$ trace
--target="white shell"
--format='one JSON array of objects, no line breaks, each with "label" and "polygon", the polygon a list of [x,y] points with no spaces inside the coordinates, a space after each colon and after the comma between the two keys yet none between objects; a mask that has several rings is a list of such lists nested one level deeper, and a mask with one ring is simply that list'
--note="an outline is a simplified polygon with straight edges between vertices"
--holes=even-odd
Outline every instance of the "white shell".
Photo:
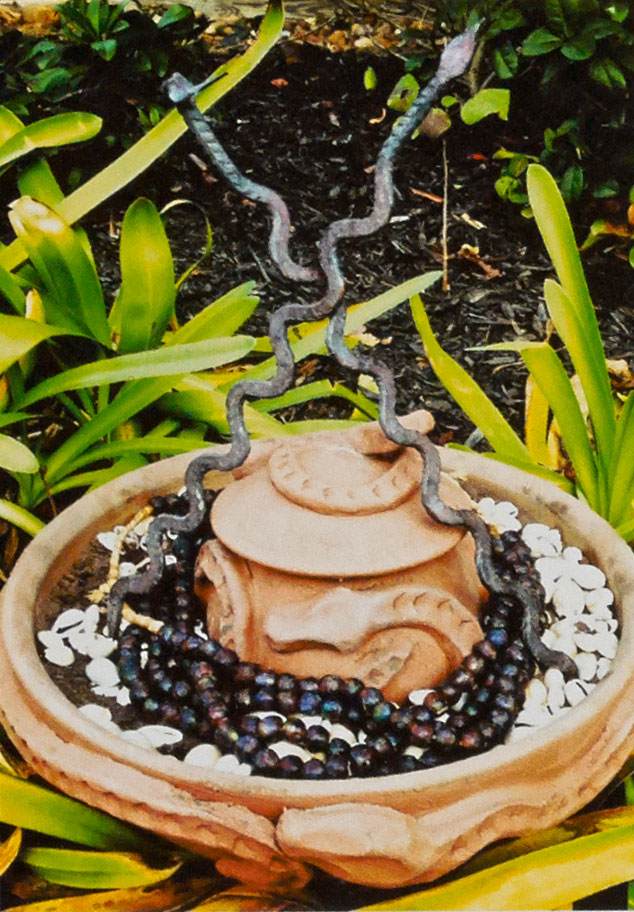
[{"label": "white shell", "polygon": [[91,660],[86,667],[85,671],[88,678],[96,685],[102,687],[112,687],[119,684],[119,677],[117,668],[111,660],[104,657],[100,657]]},{"label": "white shell", "polygon": [[84,611],[76,608],[72,608],[66,610],[59,615],[54,622],[52,630],[57,633],[61,633],[75,626],[84,622],[85,618]]},{"label": "white shell", "polygon": [[559,669],[551,667],[547,669],[544,675],[544,682],[549,691],[553,689],[563,689],[565,680],[563,674]]},{"label": "white shell", "polygon": [[597,634],[597,650],[600,654],[602,656],[609,659],[615,658],[618,648],[619,641],[615,634],[607,632],[605,633]]},{"label": "white shell", "polygon": [[585,597],[588,610],[592,613],[604,618],[612,617],[613,613],[609,610],[609,606],[613,605],[614,600],[614,596],[611,590],[607,588],[600,588],[587,592]]},{"label": "white shell", "polygon": [[579,704],[587,695],[588,686],[578,679],[573,679],[566,682],[564,689],[566,701],[569,705],[573,707]]},{"label": "white shell", "polygon": [[45,648],[58,648],[64,646],[63,640],[60,634],[56,633],[51,630],[43,630],[37,633],[37,639]]},{"label": "white shell", "polygon": [[217,762],[221,757],[221,753],[215,745],[209,744],[198,744],[187,753],[184,758],[184,762],[192,765],[206,767],[214,767]]},{"label": "white shell", "polygon": [[415,745],[409,745],[402,753],[407,756],[412,756],[416,759],[420,759],[424,752],[423,748]]},{"label": "white shell", "polygon": [[214,767],[216,771],[231,773],[237,773],[240,762],[236,756],[232,754],[225,754],[218,759]]},{"label": "white shell", "polygon": [[556,638],[552,647],[554,650],[562,652],[569,656],[574,658],[578,651],[574,639],[572,635],[564,635]]},{"label": "white shell", "polygon": [[137,729],[138,730],[127,730],[121,732],[122,737],[127,741],[137,745],[146,749],[154,750],[154,747],[149,739],[145,737],[141,731]]},{"label": "white shell", "polygon": [[597,670],[597,658],[593,653],[579,652],[575,658],[575,660],[580,678],[584,681],[590,681],[595,677]]},{"label": "white shell", "polygon": [[419,689],[413,691],[409,693],[409,699],[412,704],[418,706],[423,704],[425,699],[428,694],[432,692],[430,689]]},{"label": "white shell", "polygon": [[563,707],[565,703],[565,695],[564,688],[553,687],[549,689],[547,702],[548,710],[555,711]]},{"label": "white shell", "polygon": [[61,667],[67,667],[73,664],[75,657],[74,652],[62,642],[58,645],[49,647],[45,650],[45,659],[51,663]]},{"label": "white shell", "polygon": [[526,691],[526,702],[544,705],[547,699],[547,689],[545,684],[540,680],[535,678],[529,682]]},{"label": "white shell", "polygon": [[178,743],[183,739],[182,733],[176,729],[168,726],[157,724],[152,725],[147,725],[137,729],[155,748]]},{"label": "white shell", "polygon": [[574,639],[579,649],[584,652],[593,653],[597,651],[598,647],[598,641],[599,635],[595,633],[591,633],[580,631],[575,634]]},{"label": "white shell", "polygon": [[119,687],[115,698],[118,705],[123,706],[130,705],[131,701],[129,689],[124,686]]},{"label": "white shell", "polygon": [[598,659],[596,677],[597,675],[598,680],[601,680],[607,676],[610,672],[612,668],[612,662],[606,658],[602,657]]},{"label": "white shell", "polygon": [[583,591],[579,585],[569,578],[562,577],[557,583],[552,596],[552,602],[559,617],[566,617],[575,616],[581,614],[585,606],[585,600]]},{"label": "white shell", "polygon": [[596,590],[604,587],[606,582],[605,574],[598,568],[589,564],[579,564],[573,574],[575,582],[585,590]]},{"label": "white shell", "polygon": [[560,531],[552,528],[540,523],[529,523],[524,526],[521,535],[523,540],[530,549],[533,557],[551,557],[561,554],[562,550],[562,541]]},{"label": "white shell", "polygon": [[530,703],[525,706],[518,715],[515,722],[516,725],[523,725],[538,728],[550,724],[552,718],[545,706],[537,705],[539,704]]},{"label": "white shell", "polygon": [[94,722],[102,725],[111,722],[111,712],[109,709],[98,704],[86,704],[79,707],[79,712]]},{"label": "white shell", "polygon": [[87,645],[87,654],[92,658],[108,657],[116,648],[118,643],[113,639],[98,634],[90,639]]},{"label": "white shell", "polygon": [[339,723],[335,723],[331,725],[330,734],[330,739],[338,738],[343,740],[352,745],[356,743],[356,739],[353,732],[345,726]]},{"label": "white shell", "polygon": [[114,550],[117,545],[119,538],[118,534],[115,531],[99,532],[96,537],[97,541],[107,550],[111,552]]},{"label": "white shell", "polygon": [[541,636],[541,640],[543,644],[549,648],[552,648],[557,638],[556,634],[554,633],[552,629],[545,629]]},{"label": "white shell", "polygon": [[294,756],[299,757],[303,762],[312,759],[312,755],[306,750],[300,746],[284,741],[279,741],[269,745],[270,749],[274,751],[280,759],[285,756]]}]

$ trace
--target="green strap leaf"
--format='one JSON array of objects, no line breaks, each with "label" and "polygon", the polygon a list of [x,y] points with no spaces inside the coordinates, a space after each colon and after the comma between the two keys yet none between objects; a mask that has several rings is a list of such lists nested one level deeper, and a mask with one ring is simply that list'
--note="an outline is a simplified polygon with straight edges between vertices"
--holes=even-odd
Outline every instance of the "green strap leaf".
[{"label": "green strap leaf", "polygon": [[5,143],[24,128],[24,123],[9,109],[4,106],[0,106],[0,152]]},{"label": "green strap leaf", "polygon": [[55,335],[71,335],[75,333],[63,327],[40,323],[25,317],[4,315],[0,314],[0,374],[5,373],[11,366],[42,341]]},{"label": "green strap leaf", "polygon": [[154,204],[147,199],[139,198],[126,211],[122,224],[120,243],[121,285],[109,318],[110,327],[118,338],[118,351],[122,353],[139,352],[155,346],[161,339],[173,314],[176,294],[173,260],[170,247],[162,220]]},{"label": "green strap leaf", "polygon": [[[178,384],[179,390],[162,397],[160,405],[170,414],[185,416],[197,421],[202,421],[210,425],[223,435],[228,435],[230,431],[226,416],[226,395],[215,388],[213,384],[200,375],[186,377]],[[256,410],[252,406],[246,405],[244,412],[246,427],[250,434],[258,438],[265,438],[279,436],[286,433],[285,426],[273,418]]]},{"label": "green strap leaf", "polygon": [[[583,332],[583,347],[575,346],[570,352],[576,370],[582,381],[591,411],[598,450],[606,466],[613,443],[616,421],[609,379],[605,365],[605,357],[596,315],[589,293],[569,216],[554,179],[540,164],[530,164],[527,173],[527,184],[529,199],[537,224],[567,299],[557,313],[557,319],[552,320],[565,342],[566,325],[557,325],[568,310],[572,309]],[[582,373],[583,361],[591,361],[587,369],[596,371],[587,391]]]},{"label": "green strap leaf", "polygon": [[504,458],[531,464],[531,457],[527,448],[482,389],[458,363],[442,349],[434,334],[420,296],[414,296],[410,302],[414,321],[423,341],[428,359],[436,375],[460,407],[481,431],[495,451]]},{"label": "green strap leaf", "polygon": [[557,282],[547,279],[544,284],[544,295],[552,320],[569,354],[584,391],[588,405],[589,415],[599,444],[599,427],[603,428],[604,438],[610,437],[609,449],[599,450],[600,462],[603,477],[606,475],[616,430],[614,401],[612,397],[608,373],[602,344],[594,346],[584,321],[579,315],[565,291]]},{"label": "green strap leaf", "polygon": [[634,390],[628,395],[617,422],[617,432],[615,437],[614,450],[609,472],[609,477],[611,485],[611,492],[608,518],[611,524],[618,526],[632,518],[632,502],[634,498],[634,460],[632,456],[632,447],[634,440]]},{"label": "green strap leaf", "polygon": [[0,433],[0,469],[31,474],[37,472],[39,468],[39,463],[37,459],[30,449],[20,441],[6,435]]},{"label": "green strap leaf", "polygon": [[249,281],[233,289],[210,304],[185,324],[172,335],[165,338],[165,345],[179,344],[202,339],[232,336],[252,314],[259,302],[259,298],[251,294],[256,282]]},{"label": "green strap leaf", "polygon": [[99,888],[112,889],[142,886],[157,883],[170,877],[181,867],[182,861],[179,860],[167,867],[158,868],[148,866],[138,854],[111,852],[96,852],[66,849],[36,847],[24,850],[19,859],[34,869],[36,873],[48,882],[83,889]]},{"label": "green strap leaf", "polygon": [[253,408],[262,412],[270,412],[278,409],[328,397],[337,397],[342,398],[350,402],[372,419],[378,419],[378,409],[377,405],[361,393],[357,393],[340,383],[333,383],[327,380],[323,380],[301,385],[290,390],[282,396],[271,398],[264,398],[253,402]]},{"label": "green strap leaf", "polygon": [[22,128],[3,143],[0,147],[0,167],[5,165],[19,158],[36,149],[60,146],[87,140],[94,137],[102,127],[102,120],[95,115],[77,112],[72,112],[48,117]]},{"label": "green strap leaf", "polygon": [[187,373],[211,369],[238,360],[252,351],[255,340],[248,336],[234,336],[230,338],[212,339],[180,345],[165,346],[159,349],[105,359],[65,371],[44,381],[25,394],[22,399],[15,403],[16,407],[24,408],[42,399],[67,391],[139,379]]},{"label": "green strap leaf", "polygon": [[[407,300],[413,295],[423,292],[441,278],[442,272],[432,271],[409,280],[372,299],[349,308],[346,319],[345,333],[349,334],[358,331],[369,321],[387,312]],[[323,350],[326,342],[327,319],[316,323],[309,323],[290,328],[289,333],[294,360],[298,362],[307,356]],[[253,367],[243,374],[243,379],[267,379],[276,373],[277,366],[274,358],[270,358],[260,364]],[[220,387],[225,393],[230,387],[233,381]],[[300,337],[296,342],[292,341],[296,334]]]},{"label": "green strap leaf", "polygon": [[13,777],[0,772],[0,820],[4,823],[100,849],[114,849],[140,852],[156,850],[157,843],[128,826],[102,812],[88,807],[80,802],[28,781]]},{"label": "green strap leaf", "polygon": [[[33,537],[44,528],[45,524],[30,512],[24,508],[5,499],[0,499],[0,518],[10,523]],[[2,805],[0,801],[0,820]]]},{"label": "green strap leaf", "polygon": [[486,346],[492,350],[507,350],[519,352],[532,376],[547,400],[553,413],[559,424],[566,449],[575,469],[579,484],[588,502],[595,509],[599,508],[600,500],[599,481],[595,457],[590,444],[586,423],[569,378],[556,352],[546,343],[516,341]]},{"label": "green strap leaf", "polygon": [[103,294],[94,263],[74,231],[60,215],[45,204],[25,196],[13,204],[9,217],[15,232],[22,241],[47,291],[45,307],[48,320],[95,339],[106,347],[110,347],[110,330],[107,322]]}]

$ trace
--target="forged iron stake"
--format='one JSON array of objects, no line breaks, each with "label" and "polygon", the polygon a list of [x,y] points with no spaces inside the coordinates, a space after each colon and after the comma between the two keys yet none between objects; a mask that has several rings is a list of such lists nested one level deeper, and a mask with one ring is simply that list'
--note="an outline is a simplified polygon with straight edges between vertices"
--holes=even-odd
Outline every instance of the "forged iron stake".
[{"label": "forged iron stake", "polygon": [[193,531],[201,524],[205,511],[203,479],[209,470],[229,471],[244,463],[251,449],[243,413],[245,400],[279,396],[293,386],[294,360],[287,333],[290,323],[315,321],[328,317],[327,347],[339,364],[374,376],[379,390],[379,423],[386,437],[399,445],[415,448],[424,459],[420,498],[425,509],[438,523],[466,527],[475,541],[477,574],[489,590],[515,598],[523,608],[522,627],[524,641],[539,665],[558,667],[567,678],[577,676],[577,668],[570,656],[548,649],[540,640],[539,621],[540,601],[516,581],[505,582],[496,571],[492,561],[489,528],[475,511],[450,508],[439,496],[441,465],[438,451],[425,435],[405,428],[397,419],[395,386],[392,371],[378,359],[349,349],[344,340],[346,307],[343,301],[344,285],[337,254],[338,243],[344,239],[370,235],[387,223],[393,203],[393,165],[399,148],[421,120],[444,87],[467,69],[473,55],[477,29],[470,29],[452,40],[443,51],[436,73],[386,139],[378,155],[374,173],[374,200],[371,213],[363,218],[346,218],[334,221],[323,232],[318,243],[319,271],[295,263],[288,250],[291,228],[289,209],[278,193],[243,176],[221,146],[211,128],[196,106],[195,96],[202,86],[194,86],[178,73],[166,80],[165,90],[215,166],[235,189],[250,200],[265,203],[274,218],[269,239],[270,255],[284,276],[299,282],[314,281],[322,276],[326,282],[325,295],[314,305],[291,304],[280,307],[270,318],[269,332],[278,372],[267,381],[239,381],[229,391],[226,402],[227,417],[232,436],[230,450],[222,455],[214,451],[193,459],[185,475],[189,512],[181,518],[165,514],[158,516],[147,533],[147,548],[151,567],[141,576],[122,578],[111,589],[108,616],[110,636],[117,632],[126,595],[147,593],[159,580],[164,568],[162,542],[165,532]]}]

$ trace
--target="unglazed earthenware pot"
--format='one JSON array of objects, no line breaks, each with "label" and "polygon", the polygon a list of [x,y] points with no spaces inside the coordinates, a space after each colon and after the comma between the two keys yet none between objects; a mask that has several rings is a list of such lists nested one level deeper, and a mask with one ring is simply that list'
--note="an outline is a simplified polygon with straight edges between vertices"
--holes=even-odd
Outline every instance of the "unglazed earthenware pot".
[{"label": "unglazed earthenware pot", "polygon": [[[387,887],[430,881],[459,865],[488,843],[555,824],[585,805],[618,772],[634,743],[634,556],[617,534],[593,512],[552,485],[488,459],[454,451],[442,451],[443,466],[473,495],[512,500],[519,508],[521,519],[559,527],[566,545],[575,545],[604,572],[615,596],[621,627],[620,643],[612,671],[584,701],[551,724],[518,742],[496,747],[485,754],[430,770],[370,779],[306,782],[244,777],[198,768],[136,746],[90,722],[53,684],[36,652],[35,633],[52,622],[48,597],[60,579],[80,560],[97,532],[129,519],[153,495],[179,489],[191,455],[179,456],[135,471],[81,498],[43,530],[22,555],[2,593],[0,625],[0,719],[22,755],[46,780],[75,797],[213,858],[220,873],[261,885],[301,885],[309,879],[312,865],[352,882]],[[218,487],[228,479],[210,473],[208,484]],[[264,445],[255,444],[253,460]]]}]

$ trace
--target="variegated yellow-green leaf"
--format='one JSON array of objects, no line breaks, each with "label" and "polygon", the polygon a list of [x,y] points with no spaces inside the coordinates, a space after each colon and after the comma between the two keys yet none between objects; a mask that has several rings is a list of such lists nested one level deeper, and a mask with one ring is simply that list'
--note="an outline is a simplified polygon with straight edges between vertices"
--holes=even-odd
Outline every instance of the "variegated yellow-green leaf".
[{"label": "variegated yellow-green leaf", "polygon": [[340,397],[352,403],[364,414],[374,419],[378,418],[378,406],[361,393],[357,393],[340,383],[331,383],[328,379],[305,384],[295,387],[280,397],[259,399],[252,404],[256,410],[269,413],[275,410],[325,397]]},{"label": "variegated yellow-green leaf", "polygon": [[251,280],[233,289],[206,307],[174,333],[166,337],[165,343],[170,345],[203,340],[209,338],[227,337],[232,336],[251,315],[259,302],[259,298],[251,293],[255,285]]},{"label": "variegated yellow-green leaf", "polygon": [[[441,272],[434,271],[416,277],[405,282],[370,300],[351,307],[346,315],[345,334],[354,333],[371,320],[387,312],[407,300],[413,295],[423,292],[441,278]],[[315,323],[303,324],[289,329],[289,338],[295,362],[299,362],[308,355],[325,350],[327,320]],[[270,358],[246,371],[244,375],[245,379],[265,379],[274,375],[277,369],[275,358]],[[227,391],[234,381],[233,380],[222,387],[223,392]]]},{"label": "variegated yellow-green leaf", "polygon": [[0,518],[8,522],[32,536],[35,536],[45,525],[41,520],[25,508],[0,497]]},{"label": "variegated yellow-green leaf", "polygon": [[102,119],[90,113],[72,112],[52,116],[22,127],[17,131],[0,146],[0,167],[9,163],[38,148],[54,147],[87,140],[94,137],[101,129]]},{"label": "variegated yellow-green leaf", "polygon": [[156,842],[106,814],[34,783],[0,773],[0,821],[10,825],[32,830],[95,848],[141,851],[156,849]]},{"label": "variegated yellow-green leaf", "polygon": [[180,859],[166,867],[157,868],[148,866],[139,855],[129,853],[111,852],[96,852],[81,850],[36,847],[24,850],[19,859],[34,869],[38,875],[49,882],[84,889],[115,889],[150,885],[167,879],[179,869],[182,863]]},{"label": "variegated yellow-green leaf", "polygon": [[64,391],[153,377],[181,374],[213,368],[242,358],[252,350],[255,340],[248,336],[234,336],[229,338],[211,339],[179,345],[164,346],[157,350],[145,351],[90,363],[61,373],[42,382],[28,392],[19,402],[21,408]]},{"label": "variegated yellow-green leaf", "polygon": [[0,148],[13,136],[21,131],[24,126],[23,122],[9,109],[0,105]]},{"label": "variegated yellow-green leaf", "polygon": [[120,242],[121,286],[109,317],[110,326],[118,341],[117,350],[122,353],[140,352],[155,347],[162,337],[173,314],[176,293],[173,260],[162,219],[153,203],[141,197],[131,204],[125,214],[122,225]]},{"label": "variegated yellow-green leaf", "polygon": [[529,200],[539,229],[567,299],[553,316],[553,322],[567,347],[566,335],[572,340],[571,332],[566,325],[560,325],[560,317],[566,317],[568,308],[574,312],[576,319],[575,327],[582,332],[582,338],[576,331],[570,353],[577,374],[581,377],[588,400],[599,451],[606,461],[610,452],[615,432],[615,414],[601,337],[568,213],[556,183],[547,170],[534,162],[527,170],[527,185]]},{"label": "variegated yellow-green leaf", "polygon": [[20,174],[18,178],[18,187],[22,196],[29,196],[53,208],[63,200],[64,194],[55,177],[47,160],[43,157],[27,165]]},{"label": "variegated yellow-green leaf", "polygon": [[363,907],[364,910],[407,910],[411,912],[432,910],[507,910],[566,909],[577,900],[634,877],[634,825],[627,825],[549,846],[442,885],[385,902]]},{"label": "variegated yellow-green leaf", "polygon": [[434,334],[423,304],[419,296],[415,295],[410,302],[415,324],[423,342],[428,360],[437,376],[457,403],[482,432],[497,454],[527,463],[531,463],[531,457],[526,447],[497,408],[486,395],[482,389],[458,363],[442,349]]},{"label": "variegated yellow-green leaf", "polygon": [[25,310],[25,295],[21,287],[12,274],[0,266],[0,295],[8,300],[18,314],[23,314]]},{"label": "variegated yellow-green leaf", "polygon": [[[229,434],[229,428],[226,416],[226,395],[218,390],[202,375],[190,375],[179,381],[177,391],[168,394],[162,398],[160,404],[169,414],[184,415],[195,420],[203,421],[213,426],[222,434]],[[256,437],[272,437],[285,433],[285,426],[270,416],[259,412],[250,406],[246,406],[244,412],[247,429]]]},{"label": "variegated yellow-green leaf", "polygon": [[2,876],[14,862],[20,850],[22,841],[22,829],[16,828],[6,840],[0,844],[0,876]]},{"label": "variegated yellow-green leaf", "polygon": [[548,401],[551,409],[559,424],[568,454],[574,466],[580,486],[587,500],[594,509],[600,509],[601,492],[595,457],[590,444],[586,424],[570,380],[558,356],[548,343],[524,342],[518,341],[491,345],[487,349],[518,351],[535,381]]},{"label": "variegated yellow-green leaf", "polygon": [[32,263],[46,289],[45,307],[48,321],[64,326],[95,339],[105,346],[110,346],[110,334],[106,316],[102,290],[92,258],[85,250],[84,245],[70,226],[60,215],[48,206],[29,197],[23,197],[12,204],[9,217],[14,230],[23,243]]},{"label": "variegated yellow-green leaf", "polygon": [[20,441],[16,439],[0,433],[0,469],[31,474],[37,472],[39,468],[39,461],[29,448]]},{"label": "variegated yellow-green leaf", "polygon": [[632,443],[634,439],[634,390],[628,396],[622,409],[617,422],[617,429],[609,472],[609,476],[611,487],[611,493],[608,518],[611,523],[618,526],[632,518],[632,501],[634,497],[634,460],[632,456]]},{"label": "variegated yellow-green leaf", "polygon": [[12,316],[0,314],[0,374],[5,373],[7,369],[42,341],[55,335],[73,334],[63,327],[40,323],[21,316]]},{"label": "variegated yellow-green leaf", "polygon": [[186,909],[211,892],[217,885],[217,881],[210,878],[196,878],[187,881],[172,879],[158,885],[107,891],[34,902],[12,907],[11,912],[169,912]]},{"label": "variegated yellow-green leaf", "polygon": [[525,442],[532,459],[538,463],[557,469],[548,441],[548,429],[550,409],[546,398],[541,390],[536,384],[533,378],[529,375],[527,379],[525,393]]}]

